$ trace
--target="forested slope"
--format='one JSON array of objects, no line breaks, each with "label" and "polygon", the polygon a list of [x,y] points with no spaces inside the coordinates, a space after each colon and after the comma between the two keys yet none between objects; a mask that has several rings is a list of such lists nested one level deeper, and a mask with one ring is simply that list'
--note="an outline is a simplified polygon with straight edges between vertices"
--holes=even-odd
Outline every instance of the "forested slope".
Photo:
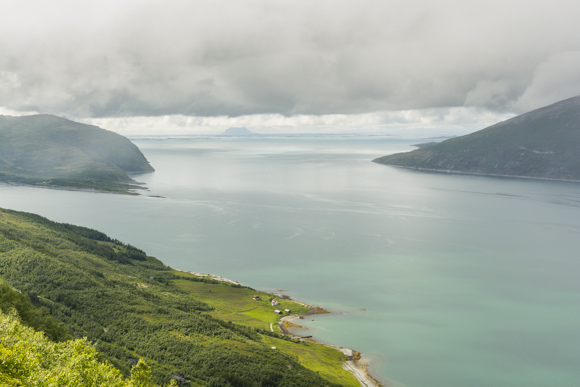
[{"label": "forested slope", "polygon": [[[54,342],[46,338],[44,334],[22,324],[17,315],[13,313],[8,314],[0,313],[0,385],[15,387],[19,386],[36,387],[68,386],[83,387],[157,387],[150,383],[151,379],[150,368],[142,361],[138,362],[132,369],[130,379],[126,379],[118,370],[109,364],[99,360],[99,355],[90,343],[83,339],[72,340],[64,342]],[[176,385],[175,379],[169,384]]]},{"label": "forested slope", "polygon": [[[35,329],[44,330],[55,340],[87,337],[101,355],[128,377],[132,366],[141,358],[150,365],[154,383],[166,384],[172,379],[194,386],[309,386],[356,385],[356,380],[340,368],[340,354],[333,359],[335,368],[320,368],[320,375],[299,362],[303,356],[320,357],[316,351],[331,351],[332,356],[339,351],[303,342],[294,343],[276,333],[269,332],[260,318],[275,322],[277,317],[267,299],[251,304],[252,289],[230,284],[219,283],[174,270],[136,248],[112,239],[97,231],[71,225],[55,223],[36,215],[0,209],[0,277],[24,295],[39,312],[30,320],[45,320],[36,325],[30,323]],[[253,308],[238,314],[228,311],[234,321],[240,319],[240,324],[224,321],[213,316],[220,313],[211,304],[213,294],[220,294],[219,301],[232,307],[248,302]],[[194,292],[203,293],[205,302],[197,300]],[[301,308],[288,302],[282,307]],[[308,367],[318,367],[313,361]],[[301,351],[311,351],[306,356]],[[265,299],[267,294],[259,292]]]}]

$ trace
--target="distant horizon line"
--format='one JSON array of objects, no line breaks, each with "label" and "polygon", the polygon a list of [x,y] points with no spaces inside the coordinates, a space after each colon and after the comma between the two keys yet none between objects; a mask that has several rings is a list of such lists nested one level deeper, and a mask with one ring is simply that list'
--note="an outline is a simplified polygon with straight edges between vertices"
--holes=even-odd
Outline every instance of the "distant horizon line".
[{"label": "distant horizon line", "polygon": [[152,134],[142,133],[144,134],[126,134],[124,136],[130,139],[135,139],[144,140],[148,138],[156,139],[189,138],[223,137],[224,138],[235,138],[278,137],[359,137],[387,137],[395,139],[446,139],[456,137],[458,135],[419,135],[413,136],[388,133],[342,133],[338,132],[334,133],[319,133],[311,132],[309,133],[256,133],[235,135],[220,133],[174,133]]}]

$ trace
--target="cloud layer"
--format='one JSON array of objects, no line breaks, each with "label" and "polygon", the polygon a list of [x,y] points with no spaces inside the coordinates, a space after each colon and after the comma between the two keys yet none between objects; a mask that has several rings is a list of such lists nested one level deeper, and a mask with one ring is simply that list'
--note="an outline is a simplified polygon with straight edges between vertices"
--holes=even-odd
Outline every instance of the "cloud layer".
[{"label": "cloud layer", "polygon": [[204,1],[7,1],[0,3],[0,106],[15,111],[35,111],[86,118],[177,115],[188,116],[246,116],[256,114],[276,114],[284,116],[350,114],[462,106],[520,113],[580,93],[580,22],[580,2],[573,0],[400,1],[396,0],[368,1],[319,0],[315,1],[218,0]]}]

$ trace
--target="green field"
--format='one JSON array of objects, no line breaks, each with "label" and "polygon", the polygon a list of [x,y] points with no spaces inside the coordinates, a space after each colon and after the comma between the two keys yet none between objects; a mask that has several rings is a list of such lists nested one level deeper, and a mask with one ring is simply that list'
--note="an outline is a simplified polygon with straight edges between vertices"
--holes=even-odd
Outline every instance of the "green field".
[{"label": "green field", "polygon": [[[299,303],[278,297],[272,294],[258,291],[244,287],[233,287],[223,283],[209,285],[204,283],[176,279],[175,283],[181,288],[195,295],[197,299],[206,303],[215,308],[210,314],[214,317],[242,325],[269,330],[271,325],[275,332],[280,332],[279,325],[280,316],[274,313],[275,309],[283,310],[290,309],[293,313],[303,313],[308,312],[310,308]],[[326,379],[334,383],[345,386],[360,386],[359,382],[354,378],[352,374],[342,369],[341,362],[346,360],[344,355],[334,348],[310,341],[297,342],[274,336],[262,335],[262,340],[265,344],[278,350],[298,358],[300,362]],[[279,306],[273,307],[270,301],[273,297],[279,300]],[[253,301],[252,295],[258,295],[261,301]]]}]

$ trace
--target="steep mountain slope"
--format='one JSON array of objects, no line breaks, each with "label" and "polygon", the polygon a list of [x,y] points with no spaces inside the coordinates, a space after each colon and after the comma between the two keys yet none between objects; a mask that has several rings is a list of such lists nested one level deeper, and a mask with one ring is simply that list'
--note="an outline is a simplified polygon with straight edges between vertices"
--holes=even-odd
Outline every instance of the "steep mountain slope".
[{"label": "steep mountain slope", "polygon": [[411,152],[386,156],[372,160],[377,163],[410,168],[462,173],[580,181],[580,95],[521,115],[468,135],[447,140],[438,144],[415,150]]},{"label": "steep mountain slope", "polygon": [[98,189],[108,191],[127,191],[135,183],[126,173],[135,173],[150,172],[154,170],[137,147],[126,138],[113,132],[50,115],[35,115],[19,117],[0,116],[0,181],[39,185]]}]

